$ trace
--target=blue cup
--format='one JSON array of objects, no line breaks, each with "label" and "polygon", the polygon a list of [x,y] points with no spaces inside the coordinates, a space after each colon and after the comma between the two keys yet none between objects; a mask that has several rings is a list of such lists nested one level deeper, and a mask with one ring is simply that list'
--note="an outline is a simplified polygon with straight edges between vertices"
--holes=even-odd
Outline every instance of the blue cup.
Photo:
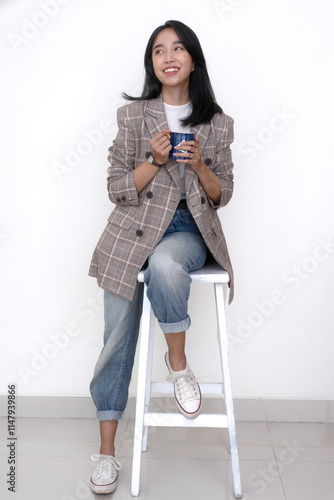
[{"label": "blue cup", "polygon": [[194,141],[195,139],[195,135],[190,133],[179,133],[171,132],[170,135],[170,140],[172,147],[172,148],[169,154],[169,158],[171,158],[175,160],[178,159],[190,159],[192,158],[178,157],[179,156],[174,157],[174,153],[182,153],[187,152],[189,151],[181,150],[175,150],[175,147],[180,145],[184,141]]}]

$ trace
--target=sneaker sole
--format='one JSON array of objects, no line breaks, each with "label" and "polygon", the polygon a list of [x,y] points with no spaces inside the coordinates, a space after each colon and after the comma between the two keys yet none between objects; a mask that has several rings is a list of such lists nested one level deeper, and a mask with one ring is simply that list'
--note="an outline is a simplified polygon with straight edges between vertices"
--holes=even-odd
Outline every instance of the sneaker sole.
[{"label": "sneaker sole", "polygon": [[106,485],[97,485],[90,480],[90,489],[91,489],[93,493],[100,494],[108,494],[113,492],[116,490],[118,481],[117,478],[113,483]]}]

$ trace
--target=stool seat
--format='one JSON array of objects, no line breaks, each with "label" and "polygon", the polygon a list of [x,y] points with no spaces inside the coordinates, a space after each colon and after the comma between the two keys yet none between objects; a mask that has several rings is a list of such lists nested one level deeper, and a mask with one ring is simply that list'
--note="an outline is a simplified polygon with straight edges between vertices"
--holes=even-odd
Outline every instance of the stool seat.
[{"label": "stool seat", "polygon": [[[229,273],[216,263],[210,262],[199,270],[189,273],[193,283],[209,283],[214,284],[220,357],[222,370],[222,383],[199,383],[202,394],[217,394],[224,397],[226,414],[201,414],[190,420],[178,412],[173,413],[149,412],[150,394],[173,394],[173,384],[162,382],[151,382],[154,340],[155,318],[146,291],[146,284],[144,285],[143,310],[141,321],[141,331],[139,347],[139,355],[138,378],[135,429],[131,490],[132,496],[138,496],[139,492],[141,460],[142,451],[146,451],[147,445],[147,432],[149,426],[224,428],[228,429],[229,449],[231,456],[234,492],[234,497],[240,499],[242,495],[233,403],[228,351],[228,342],[226,326],[224,303],[224,288],[229,281]],[[138,275],[138,282],[144,282],[144,268]]]},{"label": "stool seat", "polygon": [[[190,276],[193,282],[198,283],[229,283],[229,273],[216,263],[209,263],[202,268],[198,270],[190,272]],[[138,276],[138,282],[144,282],[144,274],[145,270],[141,270]]]}]

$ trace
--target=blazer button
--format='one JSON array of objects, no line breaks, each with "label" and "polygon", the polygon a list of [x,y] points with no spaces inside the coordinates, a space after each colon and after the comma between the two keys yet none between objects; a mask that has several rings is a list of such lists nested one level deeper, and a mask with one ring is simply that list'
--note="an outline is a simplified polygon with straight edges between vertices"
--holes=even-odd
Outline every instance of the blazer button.
[{"label": "blazer button", "polygon": [[136,235],[139,237],[143,236],[143,231],[139,229],[137,230],[136,231]]},{"label": "blazer button", "polygon": [[146,196],[148,199],[154,198],[153,197],[153,192],[151,191],[147,191]]},{"label": "blazer button", "polygon": [[119,203],[122,201],[121,198],[117,197],[119,198],[116,198],[116,201]]},{"label": "blazer button", "polygon": [[127,199],[125,195],[124,194],[121,198],[122,201],[126,201],[126,199]]},{"label": "blazer button", "polygon": [[201,199],[201,203],[204,204],[206,203],[206,201],[205,197],[202,196]]},{"label": "blazer button", "polygon": [[212,160],[210,158],[206,158],[204,161],[204,162],[206,166],[210,166],[212,164]]}]

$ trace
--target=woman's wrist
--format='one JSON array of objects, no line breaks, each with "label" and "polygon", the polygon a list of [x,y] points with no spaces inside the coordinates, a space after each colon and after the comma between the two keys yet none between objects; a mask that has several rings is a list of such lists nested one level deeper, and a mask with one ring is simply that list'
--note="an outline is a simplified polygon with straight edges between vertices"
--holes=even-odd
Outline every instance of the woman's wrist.
[{"label": "woman's wrist", "polygon": [[163,165],[168,161],[168,157],[162,157],[161,155],[154,153],[153,154],[153,155],[155,162],[159,164],[159,165]]},{"label": "woman's wrist", "polygon": [[147,159],[150,165],[153,165],[159,168],[161,168],[164,164],[166,162],[160,161],[159,157],[158,160],[154,154],[150,154]]},{"label": "woman's wrist", "polygon": [[198,174],[196,175],[204,175],[208,169],[207,165],[202,161],[201,161],[200,165],[194,169],[192,165],[193,170]]}]

